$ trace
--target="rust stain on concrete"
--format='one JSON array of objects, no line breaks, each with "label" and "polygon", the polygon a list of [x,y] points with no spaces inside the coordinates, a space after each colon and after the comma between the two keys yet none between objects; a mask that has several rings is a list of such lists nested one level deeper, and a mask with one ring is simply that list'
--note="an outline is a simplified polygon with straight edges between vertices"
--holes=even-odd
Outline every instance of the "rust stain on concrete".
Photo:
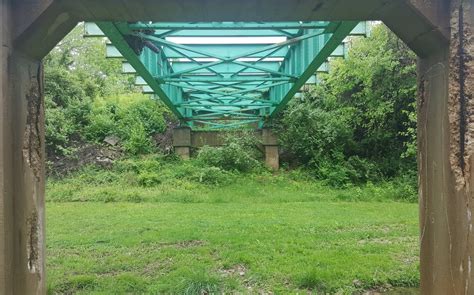
[{"label": "rust stain on concrete", "polygon": [[27,221],[27,254],[28,270],[32,273],[40,275],[40,264],[41,266],[40,259],[40,230],[38,213],[35,209],[28,218]]},{"label": "rust stain on concrete", "polygon": [[43,113],[43,72],[42,65],[39,63],[36,75],[32,80],[32,84],[26,96],[27,104],[27,120],[24,133],[23,152],[23,157],[25,161],[32,170],[37,182],[41,179],[42,156],[42,143],[40,126],[42,122],[41,120]]},{"label": "rust stain on concrete", "polygon": [[474,71],[474,64],[472,55],[474,51],[473,39],[470,24],[465,21],[469,18],[469,9],[464,9],[464,2],[459,2],[453,5],[451,24],[450,74],[449,93],[449,99],[448,106],[450,126],[450,164],[455,177],[457,191],[464,189],[470,190],[469,182],[471,171],[470,159],[474,153],[474,104],[472,100],[473,86],[472,72]]}]

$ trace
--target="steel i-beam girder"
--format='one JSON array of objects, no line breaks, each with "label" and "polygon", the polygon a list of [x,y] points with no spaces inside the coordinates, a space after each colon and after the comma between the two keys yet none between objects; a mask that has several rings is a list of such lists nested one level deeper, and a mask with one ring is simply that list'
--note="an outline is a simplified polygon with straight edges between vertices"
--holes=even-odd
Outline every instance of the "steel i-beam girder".
[{"label": "steel i-beam girder", "polygon": [[143,85],[147,93],[153,93],[163,101],[181,121],[193,127],[195,123],[212,128],[231,128],[256,123],[261,125],[275,117],[300,90],[304,84],[322,69],[330,56],[345,56],[347,51],[342,42],[349,34],[365,35],[367,24],[352,21],[338,22],[314,22],[248,23],[227,22],[209,23],[164,23],[140,22],[136,23],[116,22],[97,22],[98,29],[94,24],[86,24],[85,36],[107,36],[112,45],[107,48],[109,57],[125,58],[124,72],[137,74],[137,85]]}]

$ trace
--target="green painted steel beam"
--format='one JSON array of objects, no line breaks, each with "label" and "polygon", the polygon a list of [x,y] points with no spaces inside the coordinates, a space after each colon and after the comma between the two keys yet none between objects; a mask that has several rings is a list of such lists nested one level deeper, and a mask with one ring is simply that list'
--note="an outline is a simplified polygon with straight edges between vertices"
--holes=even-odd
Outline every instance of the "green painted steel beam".
[{"label": "green painted steel beam", "polygon": [[[249,51],[261,48],[265,48],[269,44],[191,44],[193,45],[188,44],[187,46],[194,49],[197,49],[197,52],[205,52],[211,55],[226,57],[238,55],[246,55]],[[285,57],[288,51],[288,47],[282,47],[277,51],[273,53],[270,57],[281,58]],[[183,48],[183,53],[184,53],[191,57],[196,58],[200,58],[209,57],[209,55],[205,55],[184,49]],[[163,49],[168,58],[180,58],[184,55],[177,54],[173,51],[167,47],[163,48]],[[261,57],[267,54],[264,52],[258,52],[254,54],[253,53],[252,57]]]},{"label": "green painted steel beam", "polygon": [[270,114],[270,118],[274,118],[286,105],[302,87],[306,82],[324,63],[332,52],[333,52],[358,24],[358,22],[350,21],[338,23],[335,29],[332,34],[319,51],[311,62],[302,73],[299,78],[280,100],[278,106],[273,109]]},{"label": "green painted steel beam", "polygon": [[185,119],[186,122],[191,122],[196,120],[207,121],[221,121],[240,120],[260,120],[258,117],[254,116],[246,116],[248,117],[243,116],[236,118],[229,119],[228,117],[217,116],[213,117],[201,117],[197,116],[191,119],[192,118],[189,118]]},{"label": "green painted steel beam", "polygon": [[[99,36],[101,31],[109,38],[113,45],[107,45],[107,56],[117,58],[124,58],[123,72],[137,75],[136,84],[143,87],[144,92],[155,94],[183,121],[190,126],[197,124],[205,124],[214,128],[230,128],[256,122],[260,127],[284,108],[290,99],[297,96],[305,83],[317,83],[317,72],[329,70],[327,60],[333,57],[346,57],[347,49],[343,41],[346,36],[366,34],[369,30],[365,23],[349,22],[327,22],[243,23],[228,22],[206,23],[117,23],[101,22],[98,27],[87,26],[87,34]],[[216,43],[219,37],[251,37],[246,44],[228,44],[230,39],[225,38]],[[279,37],[272,40],[264,37]]]},{"label": "green painted steel beam", "polygon": [[195,82],[214,83],[218,82],[222,83],[243,82],[260,82],[258,81],[267,82],[279,82],[281,81],[292,82],[296,81],[296,78],[278,77],[280,78],[272,77],[261,76],[251,75],[247,76],[227,77],[199,76],[191,76],[187,77],[185,76],[181,78],[167,78],[157,79],[160,83],[175,82]]},{"label": "green painted steel beam", "polygon": [[161,87],[147,67],[144,65],[140,59],[129,45],[114,23],[108,22],[98,22],[97,24],[101,30],[109,39],[118,48],[123,57],[127,59],[128,63],[134,68],[153,90],[178,118],[184,118],[184,114],[179,111],[174,105],[172,99],[168,95]]},{"label": "green painted steel beam", "polygon": [[189,107],[215,107],[219,106],[228,107],[238,107],[240,108],[252,106],[259,107],[270,107],[275,105],[276,104],[270,102],[268,103],[262,103],[254,104],[246,103],[248,104],[243,104],[231,103],[233,104],[225,103],[219,103],[221,104],[215,103],[213,104],[209,103],[205,103],[201,104],[197,103],[182,103],[178,104],[178,106]]},{"label": "green painted steel beam", "polygon": [[238,61],[239,58],[250,57],[255,54],[294,44],[301,41],[321,35],[323,31],[317,30],[318,31],[307,34],[279,43],[268,46],[230,57],[227,57],[209,53],[184,45],[177,44],[166,40],[142,33],[135,33],[134,36],[135,36],[152,41],[162,45],[165,45],[197,53],[207,57],[219,59],[218,61],[208,63],[204,65],[194,67],[189,69],[176,72],[170,76],[178,76],[184,73],[207,68],[230,62],[237,65],[246,66],[250,68],[262,71],[266,71],[275,75],[294,77],[296,76],[268,69],[264,67]]},{"label": "green painted steel beam", "polygon": [[283,32],[278,30],[179,30],[175,31],[165,30],[156,30],[155,35],[162,37],[168,36],[179,37],[193,37],[197,36],[202,37],[266,37],[289,36],[296,36],[300,30],[292,30],[288,29]]},{"label": "green painted steel beam", "polygon": [[195,23],[180,23],[176,22],[170,23],[163,22],[157,23],[145,23],[141,22],[137,23],[129,24],[129,28],[132,30],[142,30],[146,29],[163,30],[201,30],[205,29],[210,30],[252,30],[273,29],[316,29],[327,28],[328,22],[317,21],[319,22],[274,22],[270,23],[266,22],[262,23],[240,22],[217,22]]},{"label": "green painted steel beam", "polygon": [[215,129],[234,128],[238,128],[249,124],[258,122],[260,120],[247,120],[234,122],[228,123],[219,123],[210,121],[196,120],[195,122],[201,123],[206,125],[210,125],[209,129]]}]

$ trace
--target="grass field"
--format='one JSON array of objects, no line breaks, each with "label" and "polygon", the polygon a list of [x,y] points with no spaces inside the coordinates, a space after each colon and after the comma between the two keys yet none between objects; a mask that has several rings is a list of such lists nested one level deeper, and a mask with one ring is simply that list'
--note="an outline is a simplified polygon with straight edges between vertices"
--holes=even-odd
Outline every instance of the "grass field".
[{"label": "grass field", "polygon": [[237,293],[327,293],[353,294],[381,287],[418,287],[418,210],[416,204],[391,201],[383,198],[385,189],[375,186],[361,188],[331,189],[318,182],[293,180],[289,175],[234,176],[225,185],[208,185],[189,180],[158,181],[152,186],[144,186],[131,181],[127,183],[112,172],[98,172],[90,179],[91,170],[64,180],[51,180],[48,186],[47,221],[47,264],[49,293],[87,294],[160,293],[186,294]]}]

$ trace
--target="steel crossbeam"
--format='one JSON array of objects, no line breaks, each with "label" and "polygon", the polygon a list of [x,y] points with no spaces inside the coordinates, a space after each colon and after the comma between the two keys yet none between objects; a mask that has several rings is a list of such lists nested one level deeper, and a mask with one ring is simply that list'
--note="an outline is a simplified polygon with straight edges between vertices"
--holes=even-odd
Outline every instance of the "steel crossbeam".
[{"label": "steel crossbeam", "polygon": [[360,35],[366,33],[366,24],[349,21],[341,22],[287,22],[273,23],[253,22],[165,23],[139,22],[135,23],[115,22],[100,22],[96,25],[87,23],[85,36],[107,36],[111,43],[107,48],[108,57],[124,58],[126,62],[123,67],[125,73],[132,73],[137,75],[136,83],[143,86],[147,93],[153,93],[163,101],[183,123],[192,126],[196,123],[213,128],[233,128],[255,123],[263,124],[275,117],[298,92],[308,80],[315,80],[316,73],[327,68],[327,60],[331,57],[344,57],[347,51],[343,41],[350,34]]}]

